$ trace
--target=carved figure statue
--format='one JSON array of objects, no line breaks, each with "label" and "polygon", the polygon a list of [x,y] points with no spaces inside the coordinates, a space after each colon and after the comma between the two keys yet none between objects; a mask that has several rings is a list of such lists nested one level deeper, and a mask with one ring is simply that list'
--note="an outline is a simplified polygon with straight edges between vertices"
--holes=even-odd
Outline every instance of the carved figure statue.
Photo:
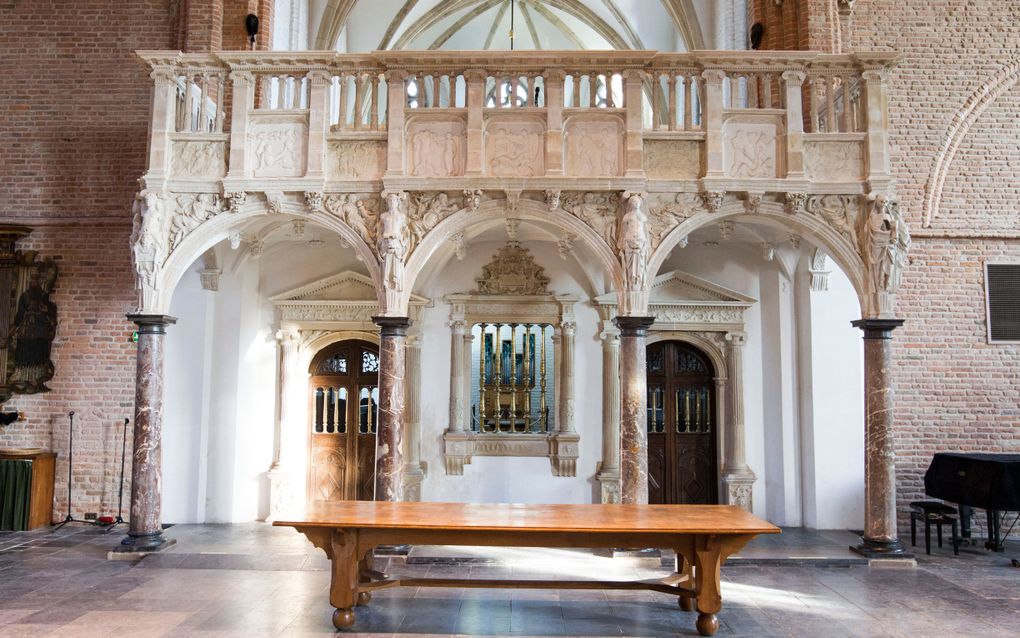
[{"label": "carved figure statue", "polygon": [[405,215],[401,208],[401,196],[396,193],[387,193],[386,198],[386,209],[380,216],[379,245],[380,258],[383,262],[383,277],[386,288],[392,291],[402,291],[403,271],[407,248],[407,238],[408,232]]},{"label": "carved figure statue", "polygon": [[625,274],[628,286],[633,290],[642,290],[645,286],[646,274],[646,264],[649,251],[648,226],[648,219],[644,209],[644,198],[637,194],[632,194],[627,198],[626,211],[621,220],[618,244],[618,252]]},{"label": "carved figure statue", "polygon": [[878,195],[874,199],[869,215],[862,228],[861,246],[862,254],[865,258],[875,291],[894,293],[899,289],[902,271],[906,264],[906,257],[911,241],[909,232],[900,212],[898,202],[884,195]]},{"label": "carved figure statue", "polygon": [[164,202],[158,192],[151,190],[144,190],[136,196],[132,237],[132,251],[136,274],[136,289],[141,292],[141,307],[145,306],[146,297],[157,288],[160,269],[166,258],[168,240],[165,222]]}]

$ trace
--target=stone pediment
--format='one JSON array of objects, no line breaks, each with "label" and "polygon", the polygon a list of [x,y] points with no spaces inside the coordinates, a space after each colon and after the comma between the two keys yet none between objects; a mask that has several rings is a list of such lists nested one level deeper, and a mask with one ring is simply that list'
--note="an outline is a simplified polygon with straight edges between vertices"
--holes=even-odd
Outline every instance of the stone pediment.
[{"label": "stone pediment", "polygon": [[756,300],[739,292],[721,286],[681,271],[676,270],[656,276],[650,292],[650,303],[671,303],[678,301],[727,302],[753,304]]},{"label": "stone pediment", "polygon": [[[366,275],[351,271],[344,271],[270,297],[270,301],[281,310],[283,320],[302,322],[354,322],[372,326],[372,316],[379,314],[378,299],[373,281]],[[430,304],[427,298],[412,294],[409,305],[414,319],[422,307]]]}]

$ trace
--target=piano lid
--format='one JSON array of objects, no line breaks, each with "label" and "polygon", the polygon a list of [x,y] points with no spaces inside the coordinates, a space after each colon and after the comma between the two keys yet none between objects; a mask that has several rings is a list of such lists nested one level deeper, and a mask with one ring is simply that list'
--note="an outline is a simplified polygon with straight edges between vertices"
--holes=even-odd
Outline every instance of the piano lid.
[{"label": "piano lid", "polygon": [[948,501],[988,510],[1009,511],[1020,511],[1020,454],[972,453],[936,453],[923,479],[927,495]]}]

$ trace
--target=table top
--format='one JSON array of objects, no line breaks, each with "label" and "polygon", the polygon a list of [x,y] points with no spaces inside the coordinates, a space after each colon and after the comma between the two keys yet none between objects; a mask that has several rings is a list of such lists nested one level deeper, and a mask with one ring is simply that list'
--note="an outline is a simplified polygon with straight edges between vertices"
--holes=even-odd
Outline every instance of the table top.
[{"label": "table top", "polygon": [[756,534],[780,533],[779,528],[735,506],[723,505],[635,505],[613,504],[603,505],[531,504],[344,501],[316,504],[303,511],[283,516],[274,522],[274,526],[345,528],[462,530],[630,533],[677,533]]}]

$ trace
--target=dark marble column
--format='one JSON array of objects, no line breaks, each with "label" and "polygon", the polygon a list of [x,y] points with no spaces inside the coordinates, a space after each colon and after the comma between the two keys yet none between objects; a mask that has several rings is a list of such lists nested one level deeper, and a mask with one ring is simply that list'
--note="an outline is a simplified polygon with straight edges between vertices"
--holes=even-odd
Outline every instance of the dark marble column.
[{"label": "dark marble column", "polygon": [[402,439],[406,417],[405,394],[405,348],[406,332],[411,323],[409,318],[380,316],[372,319],[380,328],[379,397],[379,414],[376,441],[375,501],[401,501],[403,492],[403,476]]},{"label": "dark marble column", "polygon": [[907,553],[898,539],[897,528],[895,471],[893,440],[893,395],[891,371],[892,330],[904,324],[904,320],[890,319],[862,319],[851,323],[864,331],[865,417],[866,440],[865,463],[865,527],[861,544],[850,549],[869,557],[908,557]]},{"label": "dark marble column", "polygon": [[647,331],[654,321],[654,317],[642,317],[620,316],[613,320],[620,332],[620,369],[621,419],[620,426],[621,502],[627,504],[635,503],[644,504],[648,502],[647,452],[647,408],[646,343]]},{"label": "dark marble column", "polygon": [[135,414],[133,434],[132,475],[129,530],[116,552],[149,552],[162,550],[176,542],[163,536],[161,514],[161,445],[163,421],[165,342],[166,326],[175,323],[176,319],[170,316],[132,314],[127,317],[137,325],[136,383]]}]

